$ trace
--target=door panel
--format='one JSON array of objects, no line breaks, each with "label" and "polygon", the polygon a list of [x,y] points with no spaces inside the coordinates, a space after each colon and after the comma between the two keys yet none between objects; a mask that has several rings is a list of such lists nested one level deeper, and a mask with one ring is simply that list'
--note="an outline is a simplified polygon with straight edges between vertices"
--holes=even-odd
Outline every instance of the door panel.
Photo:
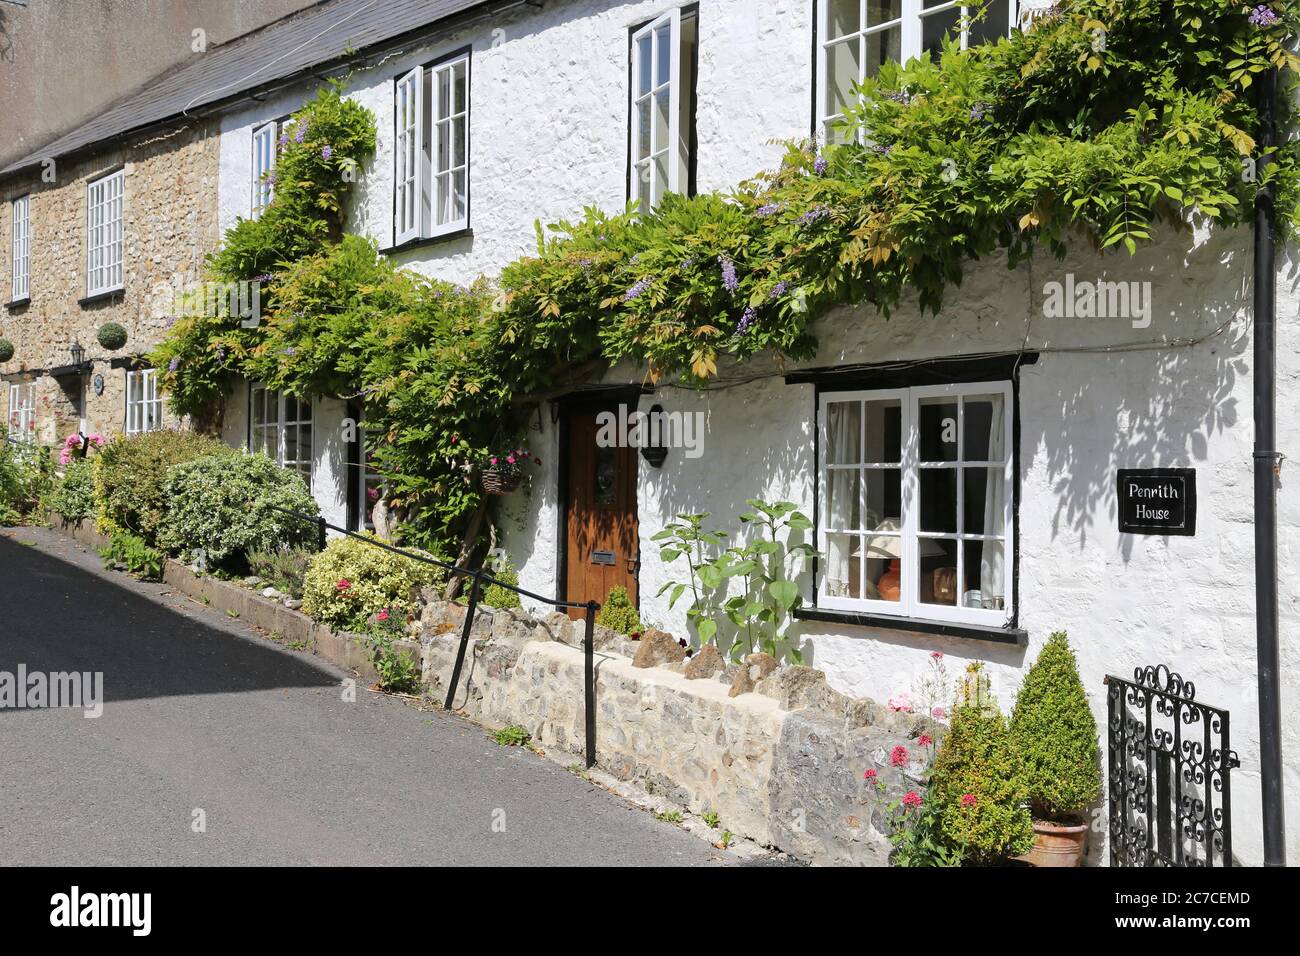
[{"label": "door panel", "polygon": [[[596,445],[596,412],[572,412],[568,419],[566,526],[566,599],[577,602],[593,600],[604,603],[612,586],[625,586],[633,604],[638,604],[637,579],[639,552],[636,500],[637,456],[634,447],[601,448]],[[583,616],[581,611],[570,611],[575,619]]]}]

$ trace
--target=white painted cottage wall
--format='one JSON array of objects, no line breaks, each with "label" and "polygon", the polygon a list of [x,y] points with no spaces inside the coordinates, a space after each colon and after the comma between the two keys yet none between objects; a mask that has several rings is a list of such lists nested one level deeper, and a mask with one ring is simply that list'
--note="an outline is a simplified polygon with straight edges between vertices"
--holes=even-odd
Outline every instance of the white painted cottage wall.
[{"label": "white painted cottage wall", "polygon": [[[1197,684],[1198,698],[1230,709],[1242,768],[1233,774],[1236,855],[1245,862],[1261,860],[1253,596],[1249,236],[1169,235],[1134,258],[1096,256],[1081,242],[1065,264],[1040,256],[1010,273],[997,261],[974,267],[937,319],[903,307],[888,321],[865,310],[845,309],[819,323],[821,352],[809,366],[919,359],[1022,348],[1042,350],[1040,361],[1021,370],[1019,623],[1029,632],[1029,648],[893,631],[807,623],[812,660],[840,690],[882,698],[910,687],[933,649],[948,655],[954,676],[967,660],[987,660],[998,695],[1006,705],[1051,630],[1069,630],[1099,723],[1104,719],[1103,675],[1165,661]],[[379,122],[379,153],[364,173],[351,226],[386,247],[392,240],[392,80],[413,65],[472,43],[472,236],[401,253],[397,261],[424,274],[466,283],[533,248],[532,223],[575,216],[587,203],[618,210],[626,197],[627,28],[670,7],[666,2],[643,1],[551,3],[400,54],[351,78],[350,94],[376,112]],[[694,461],[673,450],[662,472],[641,464],[642,597],[644,617],[683,633],[684,618],[653,595],[672,576],[647,539],[680,510],[712,511],[718,524],[731,527],[748,496],[787,497],[812,509],[814,388],[786,385],[779,376],[708,393],[664,387],[653,398],[670,410],[703,410],[708,422],[703,457]],[[806,136],[811,124],[811,9],[805,0],[701,0],[697,119],[699,188],[725,188],[778,161],[782,149],[770,140]],[[545,460],[526,490],[505,502],[498,522],[525,586],[547,594],[557,588],[557,436],[547,409],[527,441]],[[1287,816],[1300,821],[1300,544],[1300,502],[1289,467],[1283,473],[1279,503]],[[1116,532],[1114,470],[1155,465],[1196,467],[1200,507],[1195,538],[1134,537]],[[1046,320],[1042,315],[1042,284],[1069,271],[1080,277],[1152,281],[1155,290],[1153,324],[1144,330],[1116,320]],[[1279,448],[1300,446],[1300,301],[1295,258],[1284,257],[1279,272]],[[252,128],[299,105],[306,90],[227,117],[223,123],[220,212],[224,229],[249,207]],[[1287,859],[1300,863],[1300,827],[1291,826]],[[1169,347],[1172,340],[1204,337],[1226,322],[1226,328],[1195,347]],[[641,381],[639,372],[619,368],[607,381]],[[1118,352],[1106,349],[1154,342],[1166,347]]]}]

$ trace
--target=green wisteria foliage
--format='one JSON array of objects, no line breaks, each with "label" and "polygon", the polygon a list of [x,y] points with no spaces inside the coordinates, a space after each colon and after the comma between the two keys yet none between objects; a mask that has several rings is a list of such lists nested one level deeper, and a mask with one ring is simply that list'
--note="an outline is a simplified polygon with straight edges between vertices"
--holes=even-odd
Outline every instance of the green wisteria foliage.
[{"label": "green wisteria foliage", "polygon": [[538,230],[537,251],[465,289],[394,269],[368,241],[342,235],[348,185],[340,170],[366,162],[374,148],[374,118],[331,87],[294,118],[308,132],[281,153],[273,203],[260,219],[235,226],[210,266],[224,280],[272,277],[261,327],[243,330],[234,319],[182,319],[155,355],[176,410],[194,413],[223,395],[239,373],[300,395],[325,394],[363,400],[368,425],[381,435],[379,462],[393,500],[418,514],[414,529],[429,537],[457,535],[481,501],[473,473],[486,448],[512,440],[538,398],[614,360],[633,360],[653,381],[668,377],[706,385],[722,363],[765,353],[797,359],[812,355],[814,324],[837,304],[868,304],[886,315],[909,295],[935,313],[972,262],[1002,250],[1013,265],[1038,246],[1062,256],[1070,239],[1090,242],[1102,254],[1132,254],[1158,226],[1185,231],[1197,220],[1230,227],[1248,220],[1262,182],[1274,188],[1282,238],[1295,234],[1300,163],[1288,143],[1257,176],[1258,108],[1253,95],[1262,72],[1276,67],[1288,87],[1300,63],[1290,51],[1298,22],[1297,0],[1065,0],[1023,33],[963,52],[951,41],[938,59],[888,65],[864,84],[832,146],[792,142],[782,164],[727,193],[667,197],[656,210],[609,214],[589,207],[578,220]]}]

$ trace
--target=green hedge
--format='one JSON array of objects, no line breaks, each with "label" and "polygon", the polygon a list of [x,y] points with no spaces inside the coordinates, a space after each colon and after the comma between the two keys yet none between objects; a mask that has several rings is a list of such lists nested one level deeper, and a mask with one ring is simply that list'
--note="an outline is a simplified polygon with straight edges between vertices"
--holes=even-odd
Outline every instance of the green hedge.
[{"label": "green hedge", "polygon": [[156,540],[165,505],[164,485],[169,469],[175,465],[216,454],[234,454],[233,450],[216,439],[188,431],[163,430],[131,436],[119,436],[101,449],[95,471],[95,501],[102,531],[109,532],[116,528],[130,530],[152,543]]},{"label": "green hedge", "polygon": [[447,576],[443,569],[403,557],[354,538],[337,538],[312,561],[304,581],[304,611],[317,620],[328,625],[358,632],[367,631],[371,617],[386,609],[391,616],[403,622],[416,608],[416,592],[422,587],[442,584]]}]

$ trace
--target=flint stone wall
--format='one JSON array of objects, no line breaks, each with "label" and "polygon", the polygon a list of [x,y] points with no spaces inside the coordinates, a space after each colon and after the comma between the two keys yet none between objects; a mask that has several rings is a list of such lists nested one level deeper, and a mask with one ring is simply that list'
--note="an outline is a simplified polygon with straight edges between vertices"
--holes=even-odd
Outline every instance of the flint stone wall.
[{"label": "flint stone wall", "polygon": [[[897,744],[917,750],[916,737],[927,729],[920,717],[891,712],[872,701],[850,699],[829,688],[822,673],[807,667],[781,667],[758,680],[752,691],[730,696],[740,668],[728,666],[715,677],[687,678],[687,662],[644,668],[632,666],[636,644],[606,628],[596,629],[597,766],[624,780],[636,781],[698,813],[713,810],[729,831],[820,864],[886,865],[890,846],[881,831],[883,815],[863,780],[864,770],[875,767],[883,780],[890,780],[889,754]],[[519,610],[478,609],[454,706],[489,727],[523,726],[540,748],[581,754],[585,748],[582,624],[557,613],[538,620]],[[453,667],[465,616],[463,605],[435,601],[426,607],[422,620],[422,669],[425,682],[444,695]]]}]

